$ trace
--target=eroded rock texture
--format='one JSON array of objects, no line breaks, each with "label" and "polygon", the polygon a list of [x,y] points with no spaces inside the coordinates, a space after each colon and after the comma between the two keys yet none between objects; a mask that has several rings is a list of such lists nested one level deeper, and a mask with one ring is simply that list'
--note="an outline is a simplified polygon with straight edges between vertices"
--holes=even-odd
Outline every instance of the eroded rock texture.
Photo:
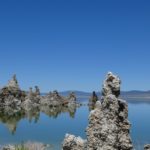
[{"label": "eroded rock texture", "polygon": [[89,124],[86,131],[87,133],[87,149],[92,150],[97,150],[95,149],[104,150],[129,150],[133,148],[131,140],[129,133],[130,128],[130,124],[127,118],[128,118],[128,108],[126,102],[120,99],[118,99],[118,97],[120,93],[120,84],[121,82],[118,76],[113,75],[111,72],[109,72],[103,84],[103,90],[102,88],[103,97],[101,105],[94,110],[90,112],[89,119]]},{"label": "eroded rock texture", "polygon": [[[111,72],[109,72],[103,84],[102,95],[103,93],[102,102],[98,101],[94,110],[91,111],[89,117],[89,124],[86,130],[87,138],[86,146],[86,150],[132,150],[133,148],[129,132],[130,132],[130,124],[127,118],[128,118],[128,107],[126,102],[118,98],[118,97],[120,93],[120,86],[121,82],[118,76],[113,75]],[[69,135],[65,138],[64,142],[66,146],[66,143],[70,149],[71,150],[76,150],[78,146],[78,144],[74,139],[74,146],[72,146],[69,142]],[[63,150],[65,150],[64,147],[64,143],[63,145]]]},{"label": "eroded rock texture", "polygon": [[130,150],[132,149],[132,145],[129,133],[130,125],[129,121],[127,120],[128,112],[127,106],[125,102],[117,99],[114,95],[107,95],[109,96],[105,97],[103,103],[97,108],[94,109],[96,110],[91,111],[89,118],[89,124],[86,131],[87,133],[87,149],[92,150]]},{"label": "eroded rock texture", "polygon": [[121,81],[118,76],[112,74],[112,72],[108,72],[108,73],[105,80],[104,81],[102,88],[102,95],[104,96],[108,96],[106,95],[112,94],[116,96],[117,98],[120,94],[120,87]]},{"label": "eroded rock texture", "polygon": [[32,90],[32,87],[30,88],[28,92],[22,91],[19,86],[16,76],[17,75],[13,75],[12,79],[10,80],[6,86],[1,89],[0,90],[0,108],[4,108],[8,110],[11,108],[11,109],[18,110],[23,109],[28,111],[29,110],[33,110],[31,109],[36,108],[44,105],[49,106],[53,106],[57,107],[62,106],[73,107],[77,105],[78,107],[78,105],[76,102],[76,97],[74,93],[69,93],[71,94],[67,97],[64,97],[60,95],[57,91],[50,92],[50,93],[44,96],[43,97],[40,93],[40,90],[38,86],[35,86],[35,90]]},{"label": "eroded rock texture", "polygon": [[74,135],[66,134],[63,144],[63,150],[86,150],[86,140],[84,140],[80,137],[75,137]]},{"label": "eroded rock texture", "polygon": [[5,107],[7,106],[16,107],[20,106],[22,101],[24,101],[25,97],[26,97],[26,93],[24,91],[20,90],[17,79],[16,80],[16,75],[14,75],[11,80],[10,80],[6,86],[1,89],[0,90],[0,107]]}]

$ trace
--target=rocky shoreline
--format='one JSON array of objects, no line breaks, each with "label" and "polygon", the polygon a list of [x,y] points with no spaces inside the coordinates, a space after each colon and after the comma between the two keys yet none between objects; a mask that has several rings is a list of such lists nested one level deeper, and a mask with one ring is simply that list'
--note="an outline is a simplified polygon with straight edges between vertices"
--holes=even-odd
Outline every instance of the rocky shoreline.
[{"label": "rocky shoreline", "polygon": [[[86,129],[87,139],[82,139],[81,137],[77,137],[71,134],[66,134],[64,140],[62,144],[62,150],[132,150],[134,149],[132,141],[130,135],[130,129],[131,125],[128,119],[128,107],[127,102],[119,98],[121,81],[119,77],[109,72],[107,75],[102,87],[102,96],[100,101],[94,91],[89,101],[90,112],[89,117],[89,123]],[[43,112],[49,115],[57,116],[62,110],[70,112],[71,116],[75,111],[77,106],[80,106],[76,101],[76,97],[74,93],[70,93],[69,97],[63,97],[56,91],[48,93],[47,95],[41,96],[40,89],[36,85],[34,92],[31,87],[28,92],[22,91],[19,86],[15,74],[7,85],[0,90],[0,121],[2,122],[8,120],[8,121],[15,116],[17,120],[21,119],[15,114],[20,112],[23,117],[29,117],[33,113],[38,120],[39,112]],[[48,146],[41,143],[31,142],[21,145],[17,145],[19,150],[23,147],[27,150],[46,150]],[[14,145],[8,145],[1,147],[1,150],[15,150],[18,148]],[[14,132],[16,128],[15,124],[10,126],[10,131]],[[150,150],[150,144],[144,146],[144,150]],[[8,116],[9,119],[3,118],[3,116]]]}]

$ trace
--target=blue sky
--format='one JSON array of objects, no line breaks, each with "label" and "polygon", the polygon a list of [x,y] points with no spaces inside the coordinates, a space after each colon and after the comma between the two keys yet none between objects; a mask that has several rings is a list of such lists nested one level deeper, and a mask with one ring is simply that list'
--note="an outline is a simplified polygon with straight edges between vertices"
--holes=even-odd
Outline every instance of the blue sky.
[{"label": "blue sky", "polygon": [[91,91],[95,90],[100,91],[103,79],[108,71],[111,71],[119,75],[122,80],[122,90],[150,90],[150,8],[150,0],[121,0],[68,0],[1,0],[0,3],[0,85],[1,87],[7,83],[12,74],[16,73],[21,87],[23,89],[28,89],[30,86],[39,85],[43,92],[51,91],[56,89],[60,91],[67,90],[76,90]]}]

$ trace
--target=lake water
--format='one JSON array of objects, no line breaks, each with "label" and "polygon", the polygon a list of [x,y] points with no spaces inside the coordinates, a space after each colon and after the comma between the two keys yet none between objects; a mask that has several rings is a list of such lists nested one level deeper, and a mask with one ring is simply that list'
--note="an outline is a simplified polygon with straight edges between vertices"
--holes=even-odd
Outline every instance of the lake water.
[{"label": "lake water", "polygon": [[[80,106],[82,107],[78,108],[72,112],[68,111],[62,111],[60,114],[60,111],[55,113],[54,111],[50,113],[38,112],[31,111],[29,114],[25,115],[20,113],[10,117],[9,115],[5,117],[1,113],[0,116],[0,145],[7,144],[15,144],[28,141],[33,141],[40,142],[52,145],[52,149],[56,150],[60,150],[61,144],[63,140],[66,133],[70,133],[83,138],[86,138],[85,129],[87,127],[88,121],[89,110],[88,106]],[[143,149],[143,145],[149,143],[150,143],[150,103],[130,103],[129,101],[128,105],[129,109],[129,119],[132,125],[131,134],[132,140],[134,144],[136,149],[139,150]]]}]

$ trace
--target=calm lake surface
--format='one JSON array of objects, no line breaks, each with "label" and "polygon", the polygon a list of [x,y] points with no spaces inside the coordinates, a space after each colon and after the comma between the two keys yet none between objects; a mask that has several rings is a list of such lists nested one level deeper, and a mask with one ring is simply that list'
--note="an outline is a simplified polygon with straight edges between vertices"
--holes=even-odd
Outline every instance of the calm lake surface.
[{"label": "calm lake surface", "polygon": [[[28,141],[33,141],[40,142],[53,145],[51,149],[58,150],[60,150],[61,144],[63,140],[66,133],[70,133],[83,138],[86,138],[85,129],[87,127],[88,121],[89,110],[88,106],[80,106],[82,107],[75,109],[77,110],[73,113],[65,112],[65,111],[61,113],[52,115],[47,115],[43,112],[36,114],[36,112],[33,116],[29,113],[28,117],[22,117],[21,119],[21,114],[17,115],[17,117],[11,118],[8,117],[4,118],[4,116],[0,116],[0,145],[9,144],[15,144]],[[139,150],[143,149],[143,145],[149,143],[150,143],[150,103],[134,102],[134,103],[130,101],[128,104],[129,110],[129,119],[132,125],[131,134],[132,140],[136,149]],[[83,102],[86,103],[86,100]]]}]

